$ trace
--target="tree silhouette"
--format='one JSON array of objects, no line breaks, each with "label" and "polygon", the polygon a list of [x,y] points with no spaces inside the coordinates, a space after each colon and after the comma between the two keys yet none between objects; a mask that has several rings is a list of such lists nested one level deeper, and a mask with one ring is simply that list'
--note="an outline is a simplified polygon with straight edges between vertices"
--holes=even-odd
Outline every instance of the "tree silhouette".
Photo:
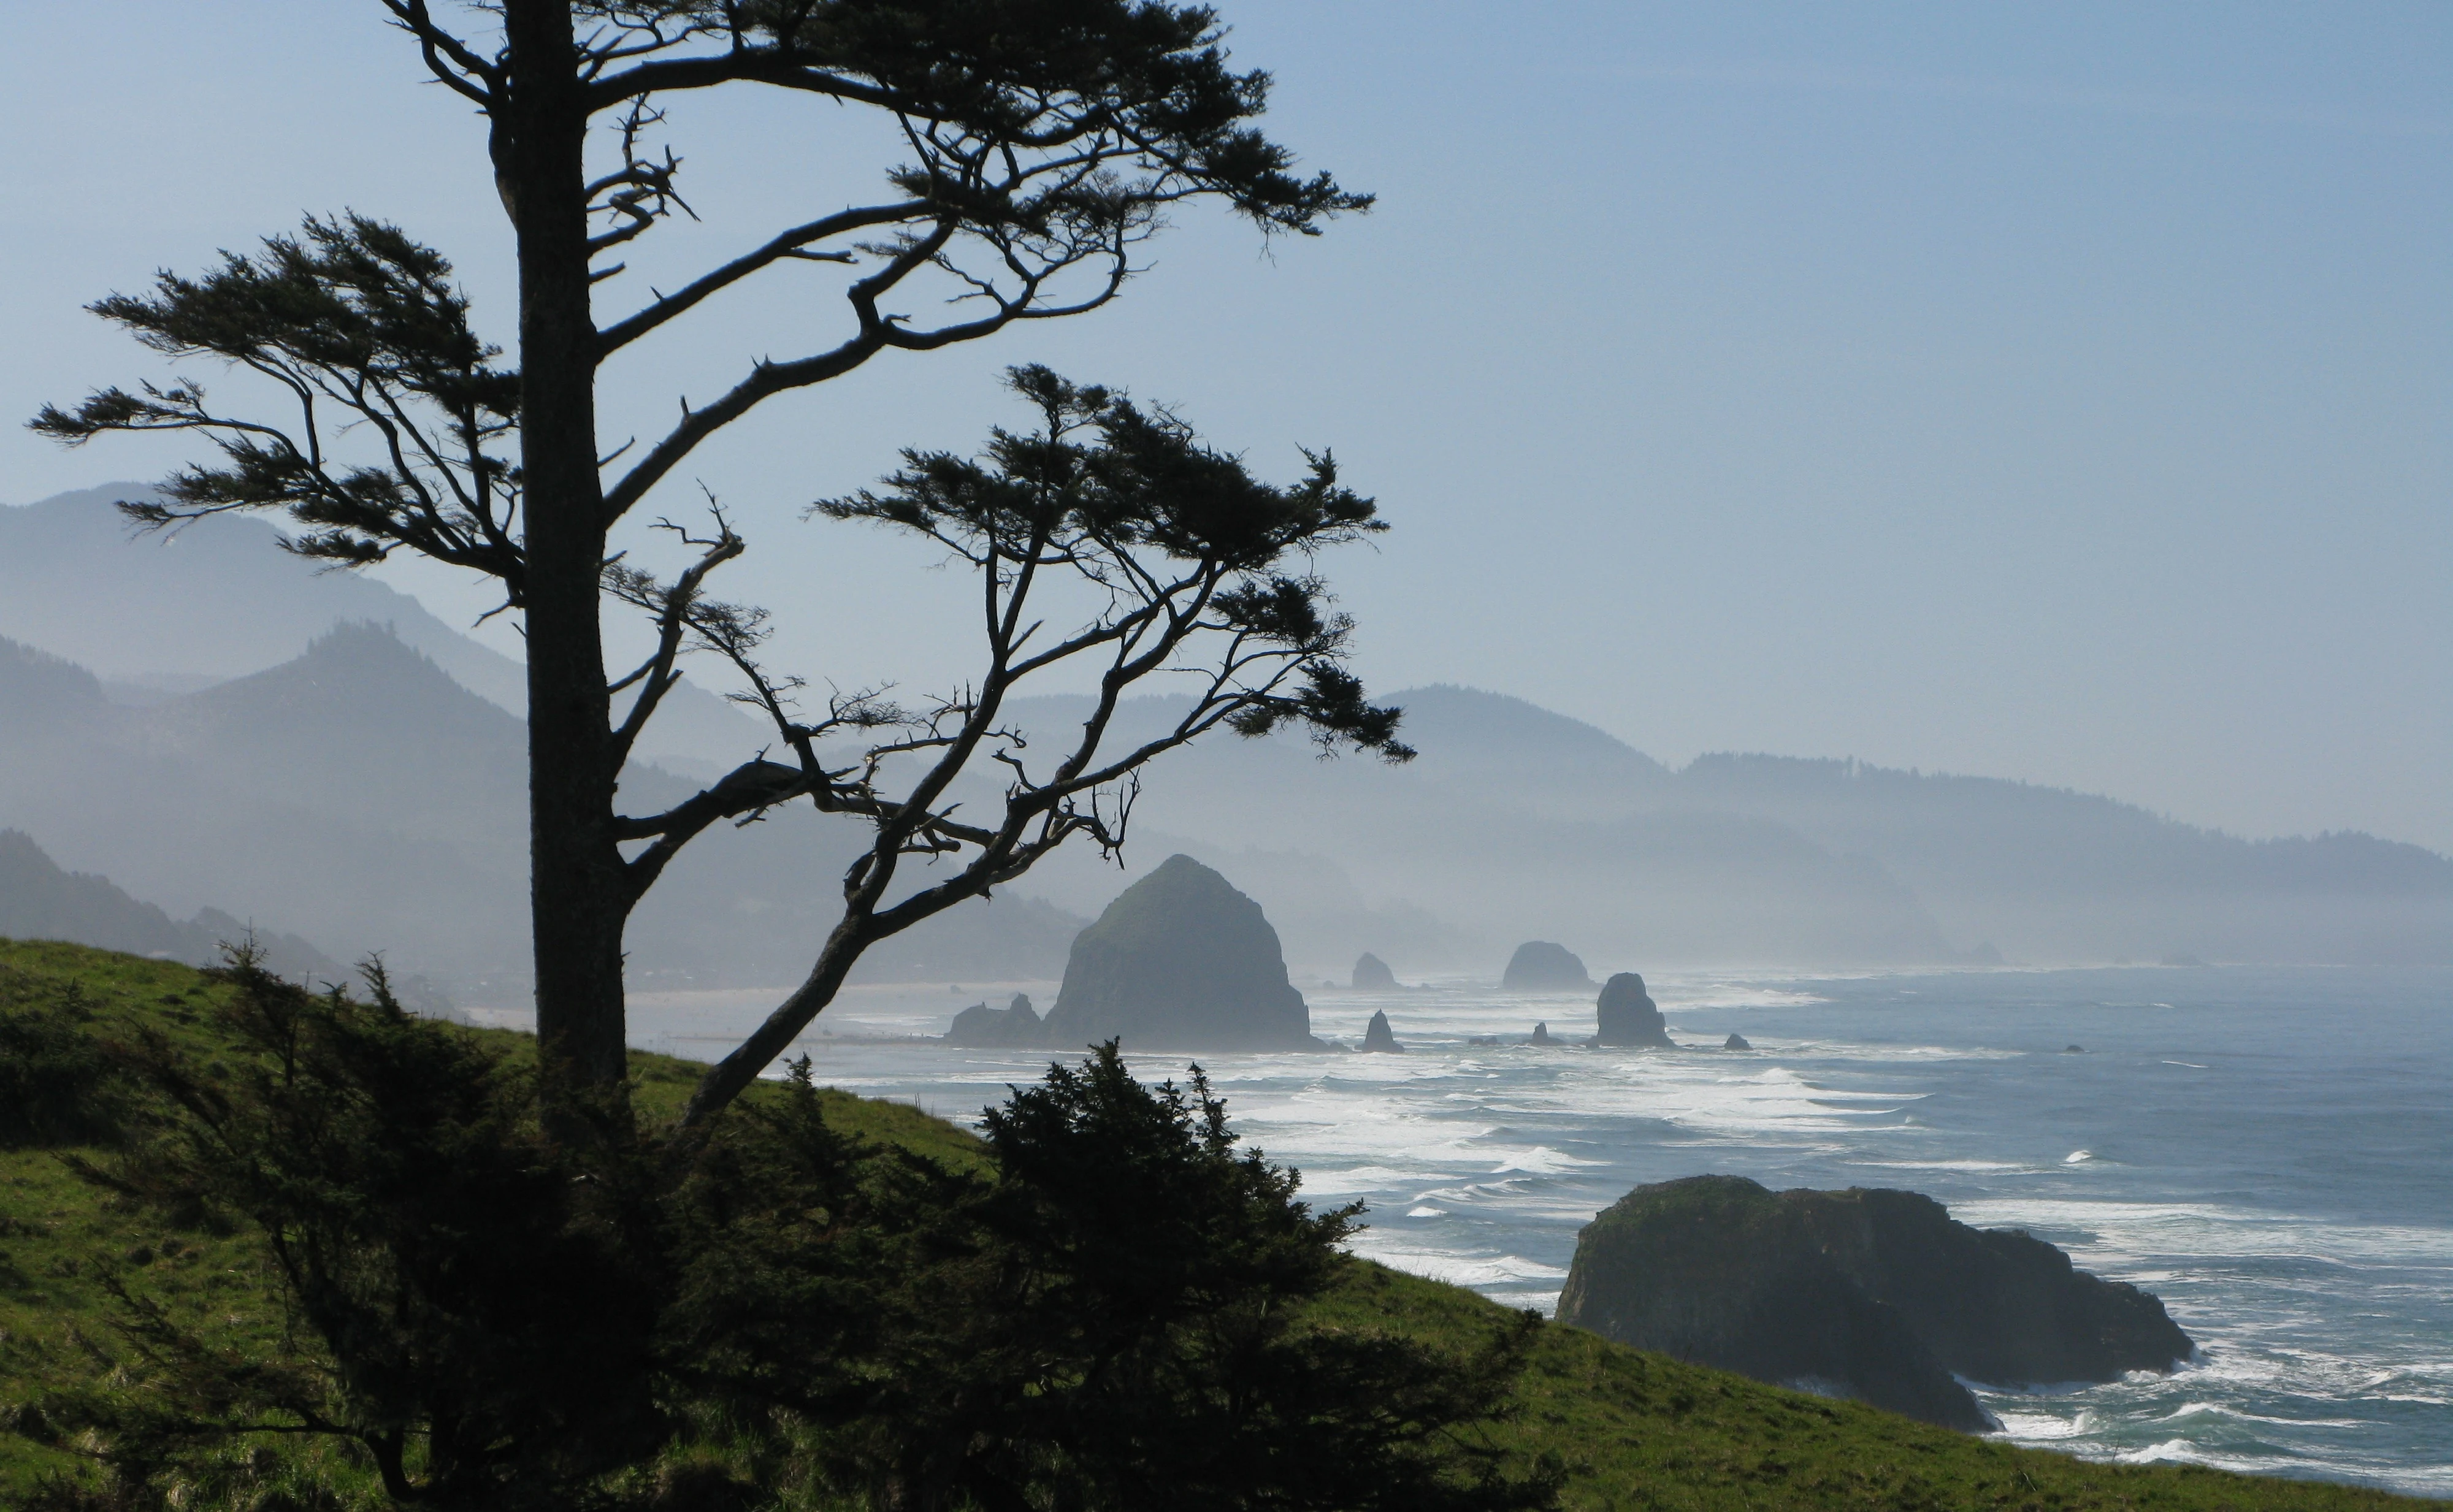
[{"label": "tree silhouette", "polygon": [[[515,234],[519,302],[515,365],[478,335],[445,258],[395,227],[353,214],[318,219],[194,278],[164,273],[148,295],[114,295],[91,307],[167,357],[214,357],[275,385],[290,408],[277,419],[218,408],[185,376],[42,410],[33,428],[70,444],[113,431],[195,429],[220,453],[168,479],[161,502],[124,507],[150,526],[251,508],[286,512],[303,555],[356,567],[406,550],[493,578],[523,623],[528,669],[531,896],[538,1025],[550,1087],[618,1088],[624,1068],[623,925],[675,850],[710,825],[800,799],[873,822],[876,841],[845,879],[848,909],[803,986],[702,1091],[693,1117],[718,1106],[820,1009],[865,945],[1015,875],[1072,833],[1116,845],[1135,768],[1220,723],[1250,734],[1288,722],[1395,757],[1394,711],[1372,708],[1340,664],[1347,625],[1328,611],[1308,553],[1379,526],[1322,456],[1300,486],[1265,486],[1172,420],[1031,368],[1015,380],[1044,415],[1036,438],[998,437],[987,464],[919,454],[881,493],[825,506],[829,516],[880,521],[941,539],[979,568],[987,606],[987,666],[966,694],[917,709],[853,695],[810,717],[756,660],[764,615],[707,597],[708,577],[745,548],[728,517],[678,532],[697,555],[670,583],[649,577],[608,549],[608,535],[699,447],[769,398],[842,377],[883,350],[931,350],[1109,303],[1171,205],[1218,198],[1265,232],[1307,234],[1369,199],[1292,170],[1293,155],[1256,129],[1270,80],[1229,68],[1211,10],[1132,0],[504,0],[449,27],[426,0],[379,0],[432,74],[487,116],[493,182]],[[672,95],[717,89],[779,90],[873,113],[895,126],[905,151],[876,202],[811,217],[608,319],[595,306],[624,272],[623,249],[687,207],[661,107]],[[800,355],[751,360],[734,385],[636,451],[599,443],[596,388],[615,365],[717,292],[831,274],[846,303],[840,328],[809,330]],[[667,814],[624,815],[615,787],[628,753],[693,649],[712,649],[738,668],[792,761],[751,760]],[[1052,769],[1027,769],[997,709],[1013,684],[1058,662],[1103,656],[1101,716]],[[1112,753],[1101,745],[1118,694],[1214,647],[1197,714],[1166,740]],[[1044,633],[1024,608],[1050,572],[1088,580],[1107,606],[1072,634]],[[942,807],[947,786],[973,761],[1004,763],[1010,781],[1002,823],[959,825]],[[600,621],[608,599],[651,617],[657,647],[641,666],[608,673]],[[902,899],[890,893],[898,859],[913,852],[968,857],[958,875]],[[887,305],[934,287],[955,313],[929,325]],[[889,796],[880,766],[905,753],[927,757],[919,782]],[[829,767],[819,746],[865,736],[867,746]]]}]

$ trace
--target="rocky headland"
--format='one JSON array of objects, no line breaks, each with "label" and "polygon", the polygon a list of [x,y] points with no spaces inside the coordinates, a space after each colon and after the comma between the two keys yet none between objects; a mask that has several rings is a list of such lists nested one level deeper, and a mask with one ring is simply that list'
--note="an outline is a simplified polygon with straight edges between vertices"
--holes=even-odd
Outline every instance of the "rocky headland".
[{"label": "rocky headland", "polygon": [[1012,1048],[1035,1046],[1041,1043],[1044,1024],[1027,994],[1016,993],[1006,1009],[989,1008],[985,1003],[966,1008],[956,1015],[944,1041],[951,1045],[977,1048]]},{"label": "rocky headland", "polygon": [[1223,1051],[1326,1049],[1310,1032],[1306,1002],[1289,982],[1279,937],[1258,905],[1211,868],[1179,853],[1125,890],[1074,940],[1056,1005],[1047,1016],[1040,1043],[1068,1052],[1116,1037],[1127,1049],[1159,1048]]},{"label": "rocky headland", "polygon": [[2111,1381],[2131,1370],[2169,1371],[2194,1348],[2152,1294],[2075,1269],[2065,1253],[2019,1230],[1978,1230],[1950,1219],[1943,1204],[1915,1192],[1877,1189],[1772,1191],[1744,1177],[1703,1176],[1637,1187],[1584,1229],[1559,1305],[1558,1320],[1624,1343],[1780,1383],[1801,1384],[1972,1433],[1995,1425],[1956,1376],[1998,1385]]},{"label": "rocky headland", "polygon": [[1624,972],[1613,975],[1603,987],[1597,1001],[1598,1031],[1592,1043],[1601,1047],[1672,1047],[1662,1014],[1647,993],[1640,974]]},{"label": "rocky headland", "polygon": [[1591,989],[1594,985],[1582,960],[1561,945],[1550,942],[1534,941],[1522,944],[1514,952],[1505,971],[1502,984],[1503,988],[1534,991],[1567,991]]}]

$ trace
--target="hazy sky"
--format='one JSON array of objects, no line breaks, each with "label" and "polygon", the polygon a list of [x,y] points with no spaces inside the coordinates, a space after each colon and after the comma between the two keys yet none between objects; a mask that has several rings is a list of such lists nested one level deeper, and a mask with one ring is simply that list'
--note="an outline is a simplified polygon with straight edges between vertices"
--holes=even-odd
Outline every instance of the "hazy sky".
[{"label": "hazy sky", "polygon": [[[779,661],[822,681],[942,686],[969,665],[969,597],[908,546],[794,520],[798,504],[866,482],[906,443],[967,448],[1002,419],[996,369],[1028,359],[1170,403],[1263,469],[1294,475],[1299,445],[1328,446],[1398,527],[1381,546],[1327,564],[1364,628],[1361,666],[1378,686],[1449,680],[1506,690],[1591,721],[1671,763],[1715,748],[1841,756],[2095,789],[2250,836],[2352,826],[2453,848],[2453,9],[2439,5],[1961,6],[1333,5],[1226,3],[1238,60],[1278,74],[1271,131],[1383,205],[1321,240],[1270,247],[1211,211],[1187,209],[1118,307],[945,355],[889,359],[816,393],[780,400],[697,462],[666,508],[708,486],[739,510],[753,547],[730,587],[777,610]],[[12,142],[0,230],[0,414],[155,370],[78,304],[342,206],[398,220],[457,259],[497,339],[509,336],[508,237],[468,109],[430,84],[369,0],[256,0],[247,7],[98,0],[14,16],[0,105]],[[656,282],[867,189],[887,149],[851,115],[786,99],[676,106],[685,187],[704,219],[638,260]],[[831,270],[814,269],[713,308],[614,373],[608,425],[648,427],[730,382],[748,357],[825,346],[839,328]],[[66,453],[12,427],[0,431],[0,500],[161,473],[173,449],[121,442]],[[482,605],[437,576],[392,572],[451,618]]]}]

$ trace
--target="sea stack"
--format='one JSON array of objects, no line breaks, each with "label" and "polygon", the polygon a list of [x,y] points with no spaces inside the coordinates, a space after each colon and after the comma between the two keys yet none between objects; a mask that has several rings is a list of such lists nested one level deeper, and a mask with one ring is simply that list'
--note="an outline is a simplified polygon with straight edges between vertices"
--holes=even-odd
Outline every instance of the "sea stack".
[{"label": "sea stack", "polygon": [[1974,1433],[1995,1425],[1957,1377],[2001,1385],[2111,1381],[2131,1370],[2169,1371],[2194,1349],[2153,1295],[2077,1270],[2064,1252],[2021,1231],[1975,1229],[1951,1220],[1943,1204],[1915,1192],[1871,1189],[1771,1191],[1744,1177],[1704,1176],[1637,1187],[1584,1229],[1558,1307],[1558,1321],[1630,1344],[1779,1383],[1813,1383],[1908,1416]]},{"label": "sea stack", "polygon": [[1527,1043],[1534,1045],[1547,1046],[1558,1043],[1548,1033],[1546,1022],[1537,1022]]},{"label": "sea stack", "polygon": [[965,1009],[956,1015],[944,1042],[953,1045],[975,1048],[1018,1048],[1039,1044],[1044,1024],[1027,995],[1017,993],[1005,1009],[988,1008],[984,1003]]},{"label": "sea stack", "polygon": [[1117,1037],[1127,1049],[1276,1050],[1326,1048],[1309,1034],[1307,1005],[1289,982],[1278,936],[1259,905],[1209,867],[1178,853],[1122,893],[1074,941],[1056,1005],[1047,1017],[1041,1043],[1068,1051]]},{"label": "sea stack", "polygon": [[1600,1046],[1673,1047],[1661,1013],[1646,992],[1640,974],[1624,972],[1613,975],[1601,990],[1597,1004],[1598,1032],[1593,1043]]},{"label": "sea stack", "polygon": [[1403,1052],[1404,1046],[1394,1037],[1385,1011],[1375,1011],[1368,1024],[1362,1047],[1365,1052]]},{"label": "sea stack", "polygon": [[1394,977],[1391,968],[1373,953],[1366,952],[1357,959],[1351,973],[1351,987],[1357,990],[1395,990],[1401,985]]},{"label": "sea stack", "polygon": [[1732,1032],[1727,1037],[1722,1048],[1731,1051],[1750,1051],[1753,1047],[1740,1033]]},{"label": "sea stack", "polygon": [[1591,989],[1594,985],[1582,960],[1556,943],[1534,941],[1519,945],[1506,968],[1502,985],[1504,988],[1535,991],[1568,991]]}]

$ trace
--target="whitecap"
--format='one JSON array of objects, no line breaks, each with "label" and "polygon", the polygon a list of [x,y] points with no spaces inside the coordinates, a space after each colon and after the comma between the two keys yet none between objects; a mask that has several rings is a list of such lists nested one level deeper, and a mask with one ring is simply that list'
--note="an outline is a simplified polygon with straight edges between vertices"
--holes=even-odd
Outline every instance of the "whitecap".
[{"label": "whitecap", "polygon": [[1568,1155],[1545,1146],[1536,1146],[1529,1150],[1512,1154],[1492,1168],[1492,1175],[1517,1171],[1531,1174],[1554,1174],[1578,1167],[1605,1164],[1609,1163]]},{"label": "whitecap", "polygon": [[1340,1168],[1313,1165],[1303,1167],[1303,1191],[1308,1195],[1352,1194],[1433,1181],[1455,1180],[1452,1176],[1421,1171],[1408,1171],[1379,1165]]}]

